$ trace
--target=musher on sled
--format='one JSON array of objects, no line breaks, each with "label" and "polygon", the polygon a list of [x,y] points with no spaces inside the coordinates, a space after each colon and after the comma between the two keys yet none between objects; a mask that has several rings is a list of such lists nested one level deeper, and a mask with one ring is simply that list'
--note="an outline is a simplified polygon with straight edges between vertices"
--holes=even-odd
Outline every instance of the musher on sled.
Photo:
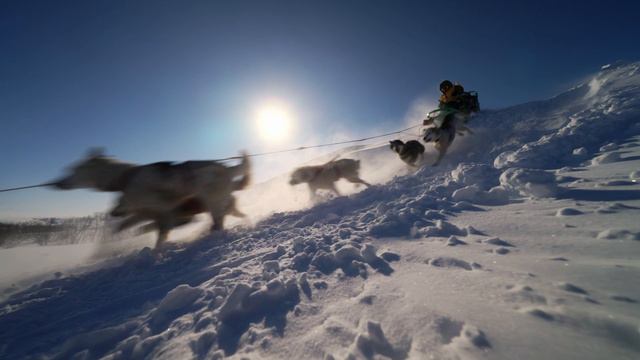
[{"label": "musher on sled", "polygon": [[438,108],[428,113],[427,117],[423,122],[424,126],[434,125],[440,129],[446,122],[451,121],[453,117],[459,117],[465,122],[471,114],[478,112],[480,109],[477,92],[473,91],[465,92],[464,88],[461,84],[455,83],[455,84],[448,80],[444,80],[440,84],[441,95],[439,99],[439,104]]},{"label": "musher on sled", "polygon": [[431,111],[423,122],[423,126],[430,126],[424,130],[423,140],[426,142],[434,142],[435,147],[439,154],[437,159],[433,166],[438,165],[452,143],[456,134],[463,135],[465,131],[472,135],[471,130],[466,127],[466,123],[471,114],[480,111],[477,92],[466,92],[461,84],[453,84],[450,80],[445,80],[440,85],[440,90],[442,94],[439,100],[439,105],[438,109]]},{"label": "musher on sled", "polygon": [[[440,85],[440,90],[442,94],[439,100],[439,105],[438,109],[432,111],[427,115],[427,119],[423,120],[423,125],[428,126],[423,133],[423,138],[424,142],[433,142],[435,147],[438,152],[438,156],[433,166],[438,165],[452,143],[456,134],[463,135],[465,131],[471,134],[472,132],[465,125],[470,115],[480,110],[477,92],[465,92],[463,86],[459,84],[453,84],[450,80],[445,80]],[[412,140],[405,143],[401,140],[390,141],[390,148],[399,155],[401,160],[405,162],[408,166],[416,167],[421,164],[425,150],[424,146],[418,141]]]}]

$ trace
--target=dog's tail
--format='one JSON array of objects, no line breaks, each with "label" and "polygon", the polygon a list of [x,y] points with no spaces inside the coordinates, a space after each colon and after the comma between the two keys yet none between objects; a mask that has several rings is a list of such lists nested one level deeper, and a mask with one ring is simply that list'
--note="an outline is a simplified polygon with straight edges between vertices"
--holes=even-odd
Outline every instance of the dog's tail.
[{"label": "dog's tail", "polygon": [[248,155],[244,150],[241,154],[241,161],[238,165],[232,166],[228,168],[231,172],[232,177],[238,177],[243,176],[249,173],[251,168],[250,160]]},{"label": "dog's tail", "polygon": [[242,190],[247,187],[250,183],[251,179],[251,177],[249,173],[246,174],[239,179],[234,181],[232,185],[233,187],[233,191],[237,191]]},{"label": "dog's tail", "polygon": [[249,157],[247,153],[243,151],[241,163],[233,167],[232,167],[234,174],[233,178],[240,177],[240,179],[233,181],[233,191],[241,190],[245,188],[250,184],[251,178],[251,165]]}]

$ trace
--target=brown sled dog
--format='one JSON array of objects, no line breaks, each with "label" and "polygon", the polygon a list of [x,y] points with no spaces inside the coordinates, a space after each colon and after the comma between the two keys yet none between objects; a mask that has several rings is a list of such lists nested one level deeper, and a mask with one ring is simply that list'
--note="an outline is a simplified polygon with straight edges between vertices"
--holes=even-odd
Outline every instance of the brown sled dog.
[{"label": "brown sled dog", "polygon": [[296,185],[302,183],[307,183],[310,192],[310,196],[312,201],[316,200],[316,190],[323,189],[329,190],[339,196],[341,196],[335,186],[335,182],[342,178],[354,183],[359,183],[370,187],[370,184],[360,178],[359,175],[360,161],[352,159],[342,159],[338,160],[332,160],[322,165],[314,166],[306,166],[295,169],[290,178],[290,185]]},{"label": "brown sled dog", "polygon": [[100,151],[92,151],[87,157],[72,168],[69,175],[55,182],[54,186],[60,189],[92,188],[101,191],[122,192],[118,202],[110,212],[112,216],[126,218],[120,226],[122,229],[147,220],[153,221],[158,230],[157,249],[163,244],[172,228],[187,223],[196,213],[209,212],[213,221],[212,230],[223,230],[224,215],[237,215],[241,213],[235,209],[235,201],[231,192],[245,188],[250,180],[250,165],[248,156],[244,153],[240,164],[229,167],[215,161],[190,161],[179,163],[162,162],[145,165],[138,165],[122,162],[106,156]]}]

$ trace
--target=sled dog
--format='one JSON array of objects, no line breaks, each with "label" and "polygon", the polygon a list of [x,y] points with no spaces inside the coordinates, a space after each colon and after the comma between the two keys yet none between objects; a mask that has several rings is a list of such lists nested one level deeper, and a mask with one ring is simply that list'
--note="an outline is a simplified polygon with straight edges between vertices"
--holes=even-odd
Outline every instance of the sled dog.
[{"label": "sled dog", "polygon": [[[455,139],[456,134],[463,136],[465,131],[466,132],[473,135],[473,132],[469,128],[464,125],[464,120],[456,116],[452,116],[451,118],[444,121],[441,127],[431,127],[426,129],[424,133],[423,139],[426,143],[433,142],[435,147],[438,152],[438,158],[432,166],[437,166],[440,162]],[[424,125],[428,125],[427,119],[424,123]]]},{"label": "sled dog", "polygon": [[[180,204],[177,208],[171,210],[171,216],[174,220],[173,227],[176,227],[188,224],[194,219],[195,215],[206,212],[207,210],[202,202],[195,198],[191,198]],[[154,213],[136,213],[125,218],[117,227],[117,231],[121,231],[144,222],[151,221],[153,222],[146,224],[140,228],[140,233],[144,233],[161,229],[159,225],[155,220]],[[236,198],[232,195],[229,203],[225,211],[225,215],[230,215],[241,218],[245,218],[247,216],[236,208]]]},{"label": "sled dog", "polygon": [[291,175],[290,181],[290,185],[295,185],[303,183],[307,183],[310,192],[310,196],[312,201],[316,200],[316,190],[323,189],[329,190],[339,196],[341,196],[335,186],[335,182],[342,178],[346,179],[350,182],[367,186],[372,186],[359,177],[360,160],[350,159],[341,159],[339,160],[332,160],[322,165],[312,166],[306,166],[295,169]]},{"label": "sled dog", "polygon": [[413,140],[407,141],[406,143],[400,140],[394,140],[390,142],[390,149],[397,153],[402,161],[410,166],[415,167],[422,162],[424,151],[425,153],[425,148],[419,141]]},{"label": "sled dog", "polygon": [[232,192],[243,189],[248,185],[251,176],[249,157],[244,153],[240,164],[229,167],[215,161],[188,161],[181,163],[161,162],[145,165],[137,165],[120,161],[104,155],[102,151],[92,150],[86,158],[71,168],[68,175],[54,182],[54,186],[59,189],[91,188],[96,190],[121,193],[117,203],[110,213],[113,217],[123,217],[122,229],[150,219],[158,231],[156,249],[160,248],[165,241],[170,230],[191,220],[195,214],[208,211],[213,221],[212,230],[223,230],[224,215],[236,215],[241,214],[236,208]]}]

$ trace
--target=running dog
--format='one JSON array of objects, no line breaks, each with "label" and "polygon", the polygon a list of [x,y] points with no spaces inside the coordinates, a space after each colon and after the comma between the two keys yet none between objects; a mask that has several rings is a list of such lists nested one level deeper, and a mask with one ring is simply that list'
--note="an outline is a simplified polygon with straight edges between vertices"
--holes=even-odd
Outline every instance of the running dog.
[{"label": "running dog", "polygon": [[[465,132],[472,134],[474,133],[469,128],[464,125],[464,120],[454,116],[445,120],[441,127],[431,127],[426,129],[424,133],[423,139],[425,143],[434,142],[435,147],[438,152],[438,158],[432,166],[437,166],[440,162],[455,139],[456,134],[463,136]],[[423,125],[430,125],[429,119],[423,122]]]},{"label": "running dog", "polygon": [[408,165],[412,167],[417,167],[422,161],[425,148],[419,141],[413,140],[408,141],[405,143],[400,140],[394,140],[390,142],[390,149],[397,153],[402,161]]},{"label": "running dog", "polygon": [[291,176],[289,184],[294,185],[303,183],[307,183],[310,192],[310,196],[312,201],[316,200],[316,190],[323,189],[329,190],[339,196],[341,196],[335,186],[335,182],[342,178],[346,179],[350,182],[367,186],[372,186],[359,177],[360,160],[344,159],[336,160],[334,159],[322,165],[314,166],[306,166],[295,169]]},{"label": "running dog", "polygon": [[[190,198],[171,211],[174,222],[173,227],[176,227],[188,224],[193,220],[196,215],[207,211],[204,204],[196,198]],[[120,223],[117,230],[119,232],[143,222],[152,221],[151,223],[146,224],[139,229],[139,233],[144,233],[159,230],[160,228],[158,223],[153,221],[155,218],[152,213],[142,214],[144,213],[138,213],[129,216]],[[225,215],[230,215],[241,218],[245,218],[247,216],[236,208],[236,198],[232,195],[229,203],[225,211]]]},{"label": "running dog", "polygon": [[69,175],[55,182],[53,186],[66,190],[82,188],[91,188],[100,191],[121,192],[121,196],[110,214],[115,217],[123,217],[122,229],[146,220],[152,220],[159,231],[155,249],[160,249],[171,229],[191,220],[194,215],[201,212],[209,212],[213,221],[212,230],[222,230],[225,214],[235,215],[239,213],[235,208],[235,202],[231,192],[244,189],[250,181],[250,163],[247,155],[243,154],[241,163],[235,166],[228,167],[216,161],[189,161],[181,163],[162,162],[145,165],[138,165],[122,162],[94,150],[88,154],[87,158],[71,168]]}]

